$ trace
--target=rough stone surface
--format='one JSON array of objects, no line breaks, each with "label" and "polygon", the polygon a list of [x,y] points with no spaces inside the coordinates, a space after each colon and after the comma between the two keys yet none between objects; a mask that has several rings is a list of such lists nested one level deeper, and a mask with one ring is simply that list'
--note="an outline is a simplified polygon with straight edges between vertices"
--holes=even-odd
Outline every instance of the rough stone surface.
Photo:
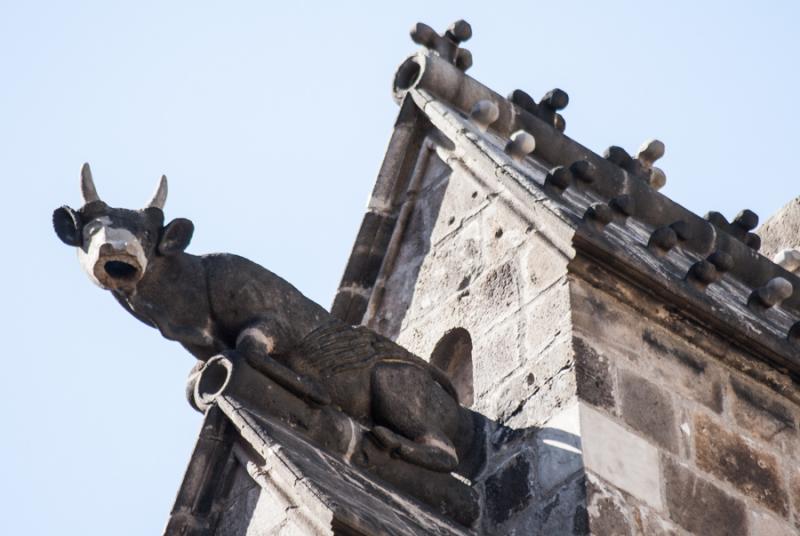
[{"label": "rough stone surface", "polygon": [[761,238],[761,253],[769,258],[771,258],[782,249],[791,248],[800,248],[800,196],[789,202],[760,226],[756,232]]},{"label": "rough stone surface", "polygon": [[282,497],[271,498],[267,496],[262,500],[264,493],[247,474],[238,463],[233,485],[228,502],[221,515],[215,532],[220,536],[235,536],[246,534],[248,525],[258,523],[260,530],[267,534],[284,521],[285,517],[285,510],[293,506]]},{"label": "rough stone surface", "polygon": [[578,394],[581,400],[607,410],[611,413],[615,413],[614,380],[608,358],[598,353],[582,339],[576,337],[573,341],[576,367],[576,379]]},{"label": "rough stone surface", "polygon": [[485,483],[486,509],[492,524],[498,525],[508,520],[514,513],[523,509],[533,498],[530,463],[523,453],[514,458],[505,466],[488,478]]},{"label": "rough stone surface", "polygon": [[743,429],[767,442],[772,445],[779,446],[783,452],[791,455],[797,451],[799,440],[795,416],[786,404],[782,402],[774,395],[759,388],[747,381],[731,378],[731,387],[734,394],[732,398],[732,411],[738,425]]},{"label": "rough stone surface", "polygon": [[773,516],[763,512],[753,510],[749,511],[750,533],[753,536],[767,535],[768,536],[796,536],[797,532],[781,521]]},{"label": "rough stone surface", "polygon": [[707,481],[694,475],[688,468],[665,457],[664,461],[664,476],[666,496],[666,505],[672,519],[692,534],[707,536],[746,536],[748,532],[747,510],[743,502],[728,495],[720,489]]},{"label": "rough stone surface", "polygon": [[626,499],[622,494],[594,478],[589,478],[587,484],[587,505],[591,534],[599,536],[629,536],[633,534],[632,523],[628,516],[627,511]]},{"label": "rough stone surface", "polygon": [[535,235],[529,238],[520,252],[522,276],[520,280],[523,302],[527,303],[536,298],[541,292],[555,284],[559,279],[563,278],[566,272],[566,260],[563,255],[553,249],[542,237]]},{"label": "rough stone surface", "polygon": [[645,440],[627,430],[602,413],[582,404],[580,409],[582,440],[585,467],[613,485],[631,494],[656,509],[660,509],[662,505],[658,450]]},{"label": "rough stone surface", "polygon": [[782,471],[773,455],[755,450],[738,435],[725,429],[704,415],[697,415],[695,419],[695,447],[698,467],[729,483],[746,495],[753,498],[775,512],[784,516],[788,516],[788,497],[782,483]]},{"label": "rough stone surface", "polygon": [[521,536],[525,534],[559,534],[579,536],[589,534],[588,514],[585,506],[586,502],[586,486],[584,476],[574,478],[555,493],[542,498],[539,505],[539,511],[536,519],[538,528],[537,532],[516,532]]},{"label": "rough stone surface", "polygon": [[648,326],[641,329],[641,340],[644,344],[639,346],[650,350],[657,359],[649,359],[648,364],[659,379],[663,379],[665,384],[675,386],[692,399],[705,405],[717,413],[721,413],[723,409],[723,386],[719,378],[721,374],[718,370],[702,352],[676,337],[668,334],[662,330],[652,326]]},{"label": "rough stone surface", "polygon": [[637,430],[660,446],[672,452],[677,452],[678,443],[676,429],[675,414],[669,394],[660,389],[653,383],[633,373],[621,370],[619,380],[622,417],[627,424]]}]

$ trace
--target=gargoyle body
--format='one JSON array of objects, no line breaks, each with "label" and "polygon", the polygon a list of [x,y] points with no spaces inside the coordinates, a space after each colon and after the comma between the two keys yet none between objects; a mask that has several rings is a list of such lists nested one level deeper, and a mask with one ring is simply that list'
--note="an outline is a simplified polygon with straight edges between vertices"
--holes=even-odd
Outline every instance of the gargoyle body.
[{"label": "gargoyle body", "polygon": [[221,352],[234,353],[284,388],[316,405],[333,404],[369,427],[378,443],[410,462],[437,471],[452,471],[459,462],[454,442],[463,416],[453,389],[444,373],[387,339],[364,328],[345,326],[283,279],[255,263],[233,254],[192,255],[185,252],[195,229],[190,220],[178,218],[165,225],[163,210],[167,186],[165,176],[148,207],[138,211],[108,207],[97,194],[88,165],[83,165],[81,182],[84,204],[78,211],[65,206],[53,212],[54,229],[62,241],[77,248],[81,264],[91,279],[112,294],[134,317],[159,330],[165,338],[179,342],[202,363]]}]

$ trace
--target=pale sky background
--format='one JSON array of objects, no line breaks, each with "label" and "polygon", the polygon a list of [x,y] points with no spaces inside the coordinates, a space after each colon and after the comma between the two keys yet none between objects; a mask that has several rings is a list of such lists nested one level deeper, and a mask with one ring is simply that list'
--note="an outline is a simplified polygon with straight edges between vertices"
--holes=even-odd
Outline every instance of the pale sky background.
[{"label": "pale sky background", "polygon": [[45,2],[0,0],[0,145],[6,228],[0,275],[4,415],[0,440],[0,532],[4,535],[160,535],[202,420],[184,401],[185,378],[194,358],[132,317],[79,270],[75,251],[58,241],[51,229],[51,211],[64,203],[79,208],[78,168],[90,161],[100,195],[113,206],[143,207],[163,172],[171,180],[166,217],[190,217],[197,227],[190,253],[229,251],[247,256],[281,275],[328,308],[351,248],[397,112],[389,91],[395,67],[416,50],[407,31],[419,19],[441,30],[461,16],[474,25],[472,76],[504,95],[520,87],[537,98],[555,86],[568,91],[571,103],[564,112],[568,135],[598,152],[617,144],[632,152],[648,137],[664,140],[668,153],[659,163],[669,178],[663,193],[699,214],[716,209],[731,218],[742,208],[752,208],[764,219],[800,192],[798,74],[800,2],[540,2],[514,3],[409,1],[385,3],[319,2]]}]

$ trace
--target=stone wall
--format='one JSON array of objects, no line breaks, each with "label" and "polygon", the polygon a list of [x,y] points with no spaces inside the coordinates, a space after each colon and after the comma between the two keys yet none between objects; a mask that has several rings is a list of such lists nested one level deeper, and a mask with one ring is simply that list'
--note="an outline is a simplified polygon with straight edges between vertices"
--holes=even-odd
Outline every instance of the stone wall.
[{"label": "stone wall", "polygon": [[490,419],[489,462],[477,485],[486,498],[482,528],[489,534],[568,534],[585,532],[584,511],[575,507],[583,503],[584,487],[582,479],[567,276],[567,263],[572,254],[570,242],[572,228],[555,213],[532,204],[523,205],[491,176],[479,177],[446,152],[428,154],[424,173],[405,228],[395,230],[402,240],[390,273],[386,273],[382,299],[363,322],[427,359],[439,339],[455,327],[468,330],[472,341],[473,409]]},{"label": "stone wall", "polygon": [[584,462],[586,471],[590,525],[593,534],[642,535],[677,534],[787,536],[800,530],[800,451],[798,390],[784,375],[685,318],[674,309],[629,286],[591,262],[579,258],[573,261],[570,285]]}]

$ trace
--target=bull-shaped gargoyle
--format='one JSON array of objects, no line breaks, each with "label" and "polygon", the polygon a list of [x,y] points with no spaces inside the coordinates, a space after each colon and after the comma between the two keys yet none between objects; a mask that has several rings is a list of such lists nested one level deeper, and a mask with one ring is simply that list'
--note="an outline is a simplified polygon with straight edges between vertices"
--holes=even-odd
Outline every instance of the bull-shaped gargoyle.
[{"label": "bull-shaped gargoyle", "polygon": [[[53,213],[54,230],[62,241],[77,248],[81,266],[95,283],[111,292],[123,307],[142,322],[159,329],[165,338],[179,342],[202,363],[222,352],[245,359],[254,368],[294,394],[316,405],[333,404],[370,428],[377,442],[407,461],[437,471],[452,471],[460,461],[454,443],[463,415],[452,386],[441,371],[387,339],[363,328],[345,326],[283,279],[250,260],[231,254],[192,255],[185,252],[195,228],[189,219],[177,218],[165,225],[163,209],[167,194],[166,177],[162,177],[152,200],[142,211],[108,207],[98,195],[87,163],[81,169],[81,187],[84,205],[77,211],[64,205]],[[315,338],[329,338],[333,330],[345,345],[351,339],[358,342],[344,364],[330,363],[330,355],[315,355]]]}]

